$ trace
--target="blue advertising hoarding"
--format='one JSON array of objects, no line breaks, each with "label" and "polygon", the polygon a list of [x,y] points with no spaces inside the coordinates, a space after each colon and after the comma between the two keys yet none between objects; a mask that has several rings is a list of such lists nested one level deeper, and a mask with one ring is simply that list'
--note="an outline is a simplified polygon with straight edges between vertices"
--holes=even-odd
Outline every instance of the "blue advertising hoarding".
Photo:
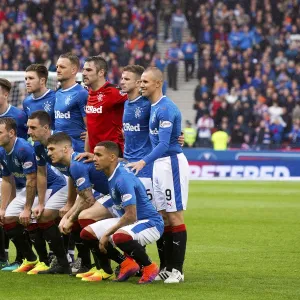
[{"label": "blue advertising hoarding", "polygon": [[190,175],[191,179],[207,179],[211,178],[228,179],[230,178],[235,179],[287,179],[300,179],[300,152],[263,151],[237,151],[233,150],[223,151],[216,151],[208,149],[184,149],[184,152],[189,162],[190,168]]}]

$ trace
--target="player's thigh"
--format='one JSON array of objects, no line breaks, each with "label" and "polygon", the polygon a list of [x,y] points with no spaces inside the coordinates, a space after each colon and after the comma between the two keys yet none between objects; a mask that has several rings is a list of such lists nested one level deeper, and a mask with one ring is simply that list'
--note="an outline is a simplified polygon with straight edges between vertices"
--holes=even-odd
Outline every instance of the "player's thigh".
[{"label": "player's thigh", "polygon": [[187,209],[186,208],[188,197],[189,170],[189,166],[187,160],[183,154],[180,154],[160,159],[154,163],[153,179],[154,181],[154,193],[155,197],[157,196],[159,200],[155,200],[160,209],[157,210],[165,209],[167,213],[168,212],[174,212],[179,211]]},{"label": "player's thigh", "polygon": [[106,199],[98,199],[91,207],[82,211],[79,215],[78,219],[91,219],[97,221],[109,218],[112,218],[113,216],[110,210],[106,207],[104,206],[107,204],[105,200]]},{"label": "player's thigh", "polygon": [[109,229],[113,226],[114,226],[119,222],[119,218],[108,218],[110,219],[101,220],[97,222],[90,225],[89,226],[93,231],[95,236],[100,240],[101,238],[107,231]]},{"label": "player's thigh", "polygon": [[59,210],[63,207],[64,207],[67,202],[68,192],[68,188],[69,187],[65,186],[60,188],[47,189],[46,193],[45,202],[45,209],[52,210]]},{"label": "player's thigh", "polygon": [[120,227],[120,231],[124,231],[128,233],[133,239],[137,241],[143,246],[153,243],[158,240],[161,236],[163,231],[163,222],[161,221],[157,221],[146,219],[148,220],[140,220],[136,222],[133,224],[125,226],[121,228]]},{"label": "player's thigh", "polygon": [[[16,196],[9,204],[7,208],[5,213],[5,217],[18,217],[23,210],[26,202],[26,189],[24,188],[20,190],[17,190],[16,192]],[[38,201],[37,197],[35,197],[33,206],[34,205],[36,205]]]},{"label": "player's thigh", "polygon": [[152,178],[140,177],[139,178],[143,184],[145,188],[149,199],[155,207],[154,194]]}]

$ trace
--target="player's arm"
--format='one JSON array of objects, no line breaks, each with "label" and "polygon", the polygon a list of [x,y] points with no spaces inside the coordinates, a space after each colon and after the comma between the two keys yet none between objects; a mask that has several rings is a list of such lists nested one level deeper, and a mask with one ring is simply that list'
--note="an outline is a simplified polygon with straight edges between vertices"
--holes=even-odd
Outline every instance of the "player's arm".
[{"label": "player's arm", "polygon": [[59,210],[59,214],[61,218],[63,217],[70,211],[74,204],[77,196],[77,192],[73,181],[71,177],[69,175],[68,180],[68,195],[66,204]]},{"label": "player's arm", "polygon": [[84,151],[86,152],[90,152],[89,140],[88,131],[86,131],[85,142]]},{"label": "player's arm", "polygon": [[[77,100],[78,106],[85,125],[85,128],[87,128],[86,116],[85,107],[87,104],[88,94],[87,90],[84,89],[78,93]],[[87,130],[83,132],[82,131],[80,138],[85,141],[87,132]]]},{"label": "player's arm", "polygon": [[44,166],[38,166],[37,171],[37,187],[38,201],[38,205],[33,211],[33,212],[37,219],[38,218],[39,218],[43,212],[45,204],[45,199],[47,188],[47,167],[46,165]]},{"label": "player's arm", "polygon": [[132,224],[137,221],[136,200],[136,196],[135,192],[134,187],[127,182],[123,179],[117,182],[116,188],[119,192],[121,196],[122,204],[123,207],[125,212],[121,218],[119,219],[118,223],[113,226],[107,230],[100,240],[100,249],[102,252],[106,252],[105,248],[109,240],[109,237],[121,228],[128,225]]},{"label": "player's arm", "polygon": [[145,157],[141,160],[137,162],[128,164],[128,167],[132,167],[132,171],[136,171],[135,174],[137,174],[144,166],[153,162],[157,159],[159,158],[168,150],[170,142],[173,126],[173,120],[172,115],[170,115],[167,109],[163,110],[160,109],[158,113],[157,112],[157,117],[159,121],[159,128],[158,133],[159,141],[156,147]]},{"label": "player's arm", "polygon": [[10,176],[4,176],[2,177],[1,190],[1,197],[0,216],[0,225],[3,225],[5,213],[7,207],[10,201],[14,198],[16,194],[16,190],[14,178],[12,175],[8,175]]}]

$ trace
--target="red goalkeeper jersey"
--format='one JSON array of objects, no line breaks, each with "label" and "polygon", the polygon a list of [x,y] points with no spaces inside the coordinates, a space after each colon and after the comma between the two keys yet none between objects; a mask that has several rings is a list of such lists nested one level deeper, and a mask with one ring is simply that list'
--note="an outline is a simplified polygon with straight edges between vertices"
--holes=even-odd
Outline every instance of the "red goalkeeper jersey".
[{"label": "red goalkeeper jersey", "polygon": [[123,93],[112,84],[107,81],[99,90],[95,91],[89,90],[89,96],[87,101],[86,110],[87,128],[89,140],[90,151],[92,154],[97,143],[104,141],[112,141],[117,143],[123,151],[124,149],[124,140],[122,130],[122,122],[124,107],[124,103],[127,99],[127,94]]}]

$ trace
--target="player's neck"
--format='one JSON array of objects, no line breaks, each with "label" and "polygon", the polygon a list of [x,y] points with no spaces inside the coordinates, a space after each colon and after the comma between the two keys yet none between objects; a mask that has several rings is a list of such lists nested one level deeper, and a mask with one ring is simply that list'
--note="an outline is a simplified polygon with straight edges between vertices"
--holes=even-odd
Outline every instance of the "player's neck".
[{"label": "player's neck", "polygon": [[97,82],[96,82],[90,85],[90,87],[92,91],[96,91],[100,89],[106,82],[106,79],[104,78],[99,79]]},{"label": "player's neck", "polygon": [[4,114],[7,110],[9,106],[10,105],[6,102],[0,105],[0,115]]},{"label": "player's neck", "polygon": [[71,162],[72,160],[72,156],[74,152],[73,148],[69,148],[66,154],[62,159],[61,163],[66,166],[69,167],[70,167]]},{"label": "player's neck", "polygon": [[44,136],[44,138],[40,140],[40,143],[45,146],[47,146],[48,139],[51,135],[51,131],[49,129],[49,133],[48,131]]},{"label": "player's neck", "polygon": [[16,136],[11,139],[10,140],[8,144],[2,147],[5,149],[6,153],[10,153],[12,150],[15,144],[16,138],[17,138]]},{"label": "player's neck", "polygon": [[163,96],[162,92],[161,91],[156,93],[155,93],[147,98],[150,100],[151,104],[154,104],[158,102]]},{"label": "player's neck", "polygon": [[75,85],[76,83],[76,79],[74,78],[70,78],[69,80],[61,81],[61,87],[64,91],[65,90]]},{"label": "player's neck", "polygon": [[108,167],[108,168],[103,170],[104,174],[109,178],[111,177],[117,167],[117,166],[119,162],[117,161],[115,162]]},{"label": "player's neck", "polygon": [[138,90],[134,90],[131,92],[127,93],[128,100],[131,101],[135,100],[136,99],[140,96],[140,94]]},{"label": "player's neck", "polygon": [[33,94],[34,98],[38,98],[45,94],[46,93],[48,89],[47,90],[46,86],[43,87],[39,90],[35,92],[33,92]]}]

